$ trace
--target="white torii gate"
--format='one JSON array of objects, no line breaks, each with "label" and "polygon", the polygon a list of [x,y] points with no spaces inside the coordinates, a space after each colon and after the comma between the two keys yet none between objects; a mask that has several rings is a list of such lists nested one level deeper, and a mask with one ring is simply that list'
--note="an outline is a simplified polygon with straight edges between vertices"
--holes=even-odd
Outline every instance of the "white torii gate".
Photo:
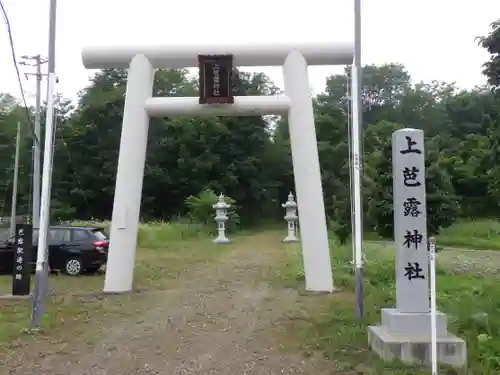
[{"label": "white torii gate", "polygon": [[[206,45],[134,46],[119,47],[115,46],[87,47],[83,49],[82,55],[84,66],[89,69],[128,68],[128,75],[110,237],[110,245],[103,292],[114,293],[129,292],[132,288],[147,142],[149,117],[184,115],[209,116],[288,115],[294,175],[299,214],[300,234],[303,255],[306,289],[310,291],[333,292],[333,284],[324,204],[312,102],[308,76],[308,65],[351,65],[353,58],[353,44],[334,44],[330,43],[296,44],[242,44],[211,46]],[[234,55],[234,66],[283,66],[285,95],[234,97],[234,104],[199,104],[197,97],[152,97],[154,69],[165,68],[176,69],[198,67],[198,55]]]}]

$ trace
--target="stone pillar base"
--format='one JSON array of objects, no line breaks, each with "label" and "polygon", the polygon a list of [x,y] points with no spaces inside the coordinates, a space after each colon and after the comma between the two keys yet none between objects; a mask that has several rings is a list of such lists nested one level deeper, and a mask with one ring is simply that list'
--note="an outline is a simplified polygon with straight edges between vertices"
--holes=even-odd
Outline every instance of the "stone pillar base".
[{"label": "stone pillar base", "polygon": [[227,238],[217,238],[213,240],[213,243],[216,244],[228,244],[232,242]]},{"label": "stone pillar base", "polygon": [[[404,363],[409,364],[419,364],[431,366],[431,342],[430,335],[419,335],[415,334],[409,335],[399,334],[392,332],[385,326],[368,326],[368,339],[369,347],[385,361],[390,361],[399,360]],[[445,336],[438,336],[437,341],[438,363],[450,365],[459,369],[465,369],[467,366],[467,350],[465,341],[452,334],[447,332]]]},{"label": "stone pillar base", "polygon": [[[404,335],[402,336],[427,335],[429,338],[431,334],[430,325],[431,318],[429,312],[413,313],[408,313],[400,312],[394,308],[383,308],[381,311],[381,325],[387,328],[388,331],[397,334]],[[437,336],[447,336],[447,318],[444,313],[437,311],[436,314],[436,328]]]},{"label": "stone pillar base", "polygon": [[[383,359],[387,361],[399,360],[404,363],[415,364],[431,365],[431,344],[430,313],[405,313],[393,308],[386,308],[381,310],[382,325],[378,326],[368,326],[368,337],[369,347]],[[467,350],[465,341],[448,332],[446,315],[440,312],[436,312],[436,323],[438,363],[450,365],[456,368],[466,368],[467,362]]]}]

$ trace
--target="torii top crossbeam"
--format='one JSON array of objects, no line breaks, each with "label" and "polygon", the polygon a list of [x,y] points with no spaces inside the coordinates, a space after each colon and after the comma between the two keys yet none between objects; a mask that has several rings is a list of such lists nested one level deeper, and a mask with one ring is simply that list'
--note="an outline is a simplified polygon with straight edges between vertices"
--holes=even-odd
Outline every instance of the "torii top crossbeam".
[{"label": "torii top crossbeam", "polygon": [[84,66],[89,69],[122,68],[128,68],[130,62],[134,56],[141,54],[148,58],[154,68],[166,68],[177,69],[198,67],[198,55],[224,55],[229,54],[234,56],[234,66],[281,66],[290,52],[295,50],[301,53],[309,65],[347,65],[352,63],[353,57],[353,43],[249,43],[245,44],[204,45],[178,45],[96,46],[83,48],[82,57]]}]

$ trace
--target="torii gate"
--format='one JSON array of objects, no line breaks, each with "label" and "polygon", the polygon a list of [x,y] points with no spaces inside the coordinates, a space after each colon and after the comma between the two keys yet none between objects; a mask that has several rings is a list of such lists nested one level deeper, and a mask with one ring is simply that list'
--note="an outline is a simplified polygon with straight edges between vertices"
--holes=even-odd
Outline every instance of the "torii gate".
[{"label": "torii gate", "polygon": [[[129,292],[132,288],[147,142],[149,118],[182,115],[211,116],[288,115],[295,185],[298,204],[300,231],[306,287],[308,291],[330,292],[334,290],[333,284],[324,204],[312,102],[308,76],[308,65],[351,65],[353,58],[353,44],[314,43],[310,44],[268,44],[194,45],[126,46],[105,46],[84,48],[82,54],[84,66],[89,69],[128,68],[128,75],[110,235],[110,245],[103,292],[116,293]],[[152,97],[154,69],[165,68],[176,69],[200,67],[200,57],[209,58],[230,57],[235,66],[283,66],[285,95],[232,97],[232,92],[225,93],[231,100],[203,101],[196,97]],[[214,86],[214,71],[210,81],[204,84],[210,86],[209,98],[224,96],[223,88]],[[222,58],[220,67],[213,59],[210,67],[224,68]],[[215,84],[224,79],[223,72]],[[203,104],[208,102],[225,104]]]}]

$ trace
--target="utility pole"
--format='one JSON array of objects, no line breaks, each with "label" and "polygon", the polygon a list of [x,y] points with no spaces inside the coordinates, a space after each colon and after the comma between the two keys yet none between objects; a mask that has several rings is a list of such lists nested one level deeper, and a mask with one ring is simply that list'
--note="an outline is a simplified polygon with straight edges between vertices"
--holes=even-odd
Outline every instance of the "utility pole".
[{"label": "utility pole", "polygon": [[15,235],[16,225],[16,213],[17,203],[18,181],[19,160],[20,138],[20,132],[21,126],[19,121],[17,127],[16,145],[15,154],[14,172],[13,183],[13,187],[11,205],[10,235],[11,237]]},{"label": "utility pole", "polygon": [[361,0],[354,0],[354,58],[351,77],[352,79],[352,119],[351,123],[352,129],[351,133],[352,151],[352,184],[353,216],[354,224],[353,243],[355,255],[355,275],[356,315],[360,322],[363,317],[363,211],[363,206],[361,186],[362,180],[362,146],[363,142],[362,119],[363,110],[362,105],[362,81],[361,76],[362,72],[361,63]]},{"label": "utility pole", "polygon": [[47,239],[49,230],[50,218],[51,185],[52,179],[53,142],[54,130],[53,124],[54,116],[54,111],[55,87],[57,79],[55,72],[55,52],[56,30],[56,18],[57,0],[50,0],[49,9],[49,30],[48,63],[48,77],[47,102],[44,150],[41,203],[39,233],[37,253],[36,272],[36,279],[33,300],[32,318],[31,327],[36,328],[40,327],[41,320],[44,314],[44,301],[47,293],[48,275],[48,243]]},{"label": "utility pole", "polygon": [[21,65],[36,66],[36,73],[26,73],[26,78],[30,75],[36,75],[36,102],[35,113],[34,130],[35,138],[33,141],[33,176],[32,220],[33,228],[39,228],[40,208],[40,196],[41,170],[41,147],[40,143],[41,135],[41,84],[43,75],[41,71],[41,65],[47,62],[47,59],[42,58],[39,54],[34,56],[22,56],[23,59],[30,60],[34,60],[35,64],[29,64],[25,62],[20,63]]}]

